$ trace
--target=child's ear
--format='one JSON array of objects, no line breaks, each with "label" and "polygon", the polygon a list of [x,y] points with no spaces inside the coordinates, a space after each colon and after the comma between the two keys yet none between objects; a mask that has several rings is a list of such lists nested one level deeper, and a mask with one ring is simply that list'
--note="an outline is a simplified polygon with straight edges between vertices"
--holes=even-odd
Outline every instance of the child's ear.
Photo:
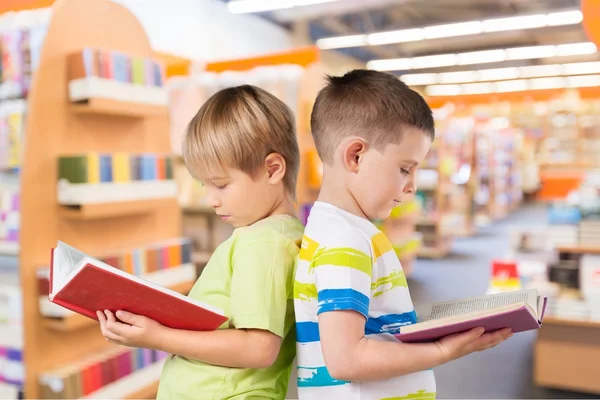
[{"label": "child's ear", "polygon": [[286,163],[284,157],[277,153],[271,153],[266,157],[265,161],[265,165],[268,179],[270,184],[275,184],[281,181],[285,177],[286,169]]},{"label": "child's ear", "polygon": [[368,147],[366,143],[361,139],[354,139],[346,146],[344,154],[344,163],[347,169],[351,172],[358,172],[359,166],[362,160],[362,158]]}]

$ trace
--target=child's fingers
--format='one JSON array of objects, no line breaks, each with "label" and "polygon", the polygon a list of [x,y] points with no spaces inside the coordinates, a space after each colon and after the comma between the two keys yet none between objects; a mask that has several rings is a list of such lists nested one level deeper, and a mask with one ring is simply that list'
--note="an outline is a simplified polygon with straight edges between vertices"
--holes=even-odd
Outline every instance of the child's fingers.
[{"label": "child's fingers", "polygon": [[105,310],[106,318],[106,330],[110,332],[115,335],[117,335],[122,338],[122,337],[126,337],[131,328],[129,325],[121,323],[122,322],[117,321],[115,315],[111,311]]}]

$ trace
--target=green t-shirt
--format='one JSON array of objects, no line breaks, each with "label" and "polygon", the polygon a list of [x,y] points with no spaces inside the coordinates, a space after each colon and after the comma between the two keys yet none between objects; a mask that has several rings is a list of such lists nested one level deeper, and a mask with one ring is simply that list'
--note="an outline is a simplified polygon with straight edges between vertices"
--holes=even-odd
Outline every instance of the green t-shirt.
[{"label": "green t-shirt", "polygon": [[283,338],[282,346],[276,362],[267,369],[241,369],[216,366],[174,355],[168,358],[163,369],[158,392],[158,399],[181,400],[187,399],[202,400],[247,399],[284,399],[286,393],[293,360],[295,356],[295,341],[293,295],[293,287],[295,267],[303,232],[303,226],[297,219],[286,215],[276,215],[261,220],[250,226],[236,229],[230,238],[217,248],[188,296],[222,309],[229,319],[220,329],[240,328],[267,330]]}]

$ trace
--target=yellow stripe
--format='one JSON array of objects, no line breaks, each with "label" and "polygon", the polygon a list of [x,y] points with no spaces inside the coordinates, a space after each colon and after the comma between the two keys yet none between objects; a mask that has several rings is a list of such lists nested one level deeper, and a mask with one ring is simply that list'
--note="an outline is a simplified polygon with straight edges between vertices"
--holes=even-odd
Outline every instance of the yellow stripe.
[{"label": "yellow stripe", "polygon": [[397,397],[393,397],[383,398],[379,400],[435,400],[436,396],[436,392],[428,392],[425,390],[419,390],[418,392],[409,394],[407,396]]},{"label": "yellow stripe", "polygon": [[392,244],[384,233],[380,232],[371,238],[371,239],[375,254],[375,258],[379,258],[382,255],[393,249]]},{"label": "yellow stripe", "polygon": [[379,279],[371,285],[371,290],[375,291],[373,297],[377,297],[383,294],[392,290],[396,287],[408,287],[405,275],[403,271],[399,270],[400,271],[395,271],[388,275]]},{"label": "yellow stripe", "polygon": [[91,153],[87,155],[88,183],[99,183],[100,181],[99,155],[96,153]]},{"label": "yellow stripe", "polygon": [[299,255],[300,260],[307,261],[312,261],[315,251],[319,248],[319,243],[309,238],[308,236],[304,235],[302,240],[301,249]]},{"label": "yellow stripe", "polygon": [[296,281],[294,283],[294,299],[306,300],[317,299],[318,297],[318,292],[315,283],[303,283]]},{"label": "yellow stripe", "polygon": [[327,265],[352,268],[365,273],[370,276],[372,276],[372,260],[370,256],[358,250],[351,248],[332,248],[330,249],[320,249],[315,253],[313,262],[310,267],[314,268]]}]

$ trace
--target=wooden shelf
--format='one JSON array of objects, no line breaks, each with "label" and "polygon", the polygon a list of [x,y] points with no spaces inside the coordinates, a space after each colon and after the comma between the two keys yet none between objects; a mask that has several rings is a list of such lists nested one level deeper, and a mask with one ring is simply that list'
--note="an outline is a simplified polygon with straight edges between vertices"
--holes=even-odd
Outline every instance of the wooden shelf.
[{"label": "wooden shelf", "polygon": [[165,198],[163,199],[154,199],[131,201],[108,203],[84,204],[79,206],[60,206],[59,214],[62,219],[85,221],[90,220],[145,214],[156,209],[172,206],[176,200],[175,198]]},{"label": "wooden shelf", "polygon": [[[98,323],[97,321],[79,314],[73,313],[66,317],[62,318],[58,318],[42,317],[43,323],[45,327],[54,331],[63,332],[72,332],[93,326]],[[184,282],[170,286],[168,288],[182,294],[188,294],[195,283],[195,281],[187,281],[189,282]]]},{"label": "wooden shelf", "polygon": [[105,98],[92,98],[85,101],[72,103],[70,109],[73,113],[85,115],[106,115],[119,116],[133,118],[141,118],[153,116],[168,116],[168,107],[164,106],[129,102],[125,101],[121,101]]},{"label": "wooden shelf", "polygon": [[543,325],[559,325],[579,327],[592,328],[600,329],[600,321],[582,320],[570,319],[566,319],[548,316],[543,321]]},{"label": "wooden shelf", "polygon": [[561,253],[581,253],[581,254],[585,253],[592,254],[600,254],[600,246],[562,246],[557,248],[557,251]]},{"label": "wooden shelf", "polygon": [[126,399],[130,399],[134,400],[141,399],[155,399],[158,391],[159,382],[155,381],[143,388],[135,392],[129,394],[124,397]]}]

